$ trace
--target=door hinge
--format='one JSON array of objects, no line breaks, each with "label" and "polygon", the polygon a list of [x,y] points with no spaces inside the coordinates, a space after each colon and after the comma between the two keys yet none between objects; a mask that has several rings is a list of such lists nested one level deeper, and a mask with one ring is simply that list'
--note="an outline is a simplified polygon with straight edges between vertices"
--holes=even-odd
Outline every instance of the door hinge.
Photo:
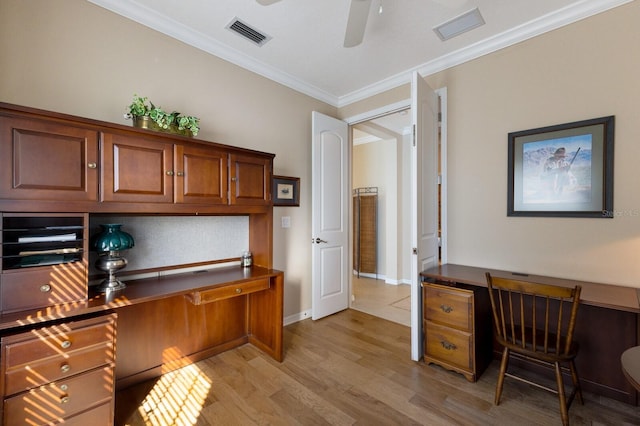
[{"label": "door hinge", "polygon": [[415,148],[416,144],[416,126],[417,125],[413,124],[413,131],[412,129],[413,135],[413,145]]}]

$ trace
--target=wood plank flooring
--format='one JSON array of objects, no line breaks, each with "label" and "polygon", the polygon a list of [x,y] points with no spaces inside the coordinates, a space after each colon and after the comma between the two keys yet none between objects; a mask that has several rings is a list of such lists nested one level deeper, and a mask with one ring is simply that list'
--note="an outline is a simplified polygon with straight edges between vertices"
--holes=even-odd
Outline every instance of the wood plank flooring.
[{"label": "wood plank flooring", "polygon": [[350,308],[360,311],[398,323],[403,325],[410,326],[410,298],[411,286],[404,284],[395,285],[387,284],[382,280],[364,277],[359,278],[354,275],[352,278],[352,290],[354,298]]},{"label": "wood plank flooring", "polygon": [[[305,320],[285,327],[285,360],[280,364],[250,345],[242,346],[147,382],[118,392],[116,400],[116,425],[127,425],[432,425],[561,425],[556,396],[507,378],[500,406],[493,405],[497,365],[495,360],[476,383],[469,383],[462,376],[436,366],[410,360],[410,328],[354,310],[347,310],[317,321]],[[584,406],[576,402],[569,409],[571,425],[640,425],[640,408],[586,393]]]}]

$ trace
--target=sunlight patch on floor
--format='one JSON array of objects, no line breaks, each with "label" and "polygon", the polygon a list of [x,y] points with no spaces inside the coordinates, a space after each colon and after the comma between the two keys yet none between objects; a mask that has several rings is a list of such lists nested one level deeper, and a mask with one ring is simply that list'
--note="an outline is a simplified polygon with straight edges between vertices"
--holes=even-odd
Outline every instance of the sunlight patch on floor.
[{"label": "sunlight patch on floor", "polygon": [[212,382],[196,365],[192,364],[177,370],[164,374],[149,393],[138,409],[145,425],[154,426],[163,426],[180,425],[184,426],[197,424],[197,420],[204,404]]}]

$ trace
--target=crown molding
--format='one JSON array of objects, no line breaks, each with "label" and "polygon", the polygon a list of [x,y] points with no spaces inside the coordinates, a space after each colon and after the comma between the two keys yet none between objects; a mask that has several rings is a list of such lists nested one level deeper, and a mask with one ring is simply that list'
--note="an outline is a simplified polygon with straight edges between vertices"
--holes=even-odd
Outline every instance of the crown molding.
[{"label": "crown molding", "polygon": [[333,95],[276,68],[257,60],[210,37],[134,1],[110,0],[87,0],[87,1],[133,21],[157,31],[250,71],[335,107],[338,102],[338,97]]},{"label": "crown molding", "polygon": [[497,35],[384,79],[342,96],[336,96],[276,68],[255,59],[218,41],[133,1],[111,0],[86,0],[92,3],[227,61],[304,94],[333,106],[339,108],[406,84],[410,83],[413,71],[418,71],[422,77],[433,74],[564,26],[633,1],[634,0],[582,0]]},{"label": "crown molding", "polygon": [[410,84],[413,71],[418,71],[424,77],[464,63],[545,33],[633,1],[635,0],[582,0],[497,35],[483,40],[471,45],[385,79],[343,96],[339,96],[337,107],[342,107],[403,85]]}]

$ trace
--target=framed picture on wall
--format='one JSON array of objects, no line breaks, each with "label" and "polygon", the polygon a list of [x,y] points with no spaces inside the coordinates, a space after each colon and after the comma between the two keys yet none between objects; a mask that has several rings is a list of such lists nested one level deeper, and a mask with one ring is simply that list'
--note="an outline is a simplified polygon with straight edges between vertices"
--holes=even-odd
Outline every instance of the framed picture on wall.
[{"label": "framed picture on wall", "polygon": [[293,177],[279,176],[274,175],[272,185],[272,197],[274,206],[299,206],[300,186],[300,178]]},{"label": "framed picture on wall", "polygon": [[604,117],[528,130],[508,133],[508,199],[507,216],[516,216],[577,217],[608,218],[613,217],[613,174],[614,116]]}]

